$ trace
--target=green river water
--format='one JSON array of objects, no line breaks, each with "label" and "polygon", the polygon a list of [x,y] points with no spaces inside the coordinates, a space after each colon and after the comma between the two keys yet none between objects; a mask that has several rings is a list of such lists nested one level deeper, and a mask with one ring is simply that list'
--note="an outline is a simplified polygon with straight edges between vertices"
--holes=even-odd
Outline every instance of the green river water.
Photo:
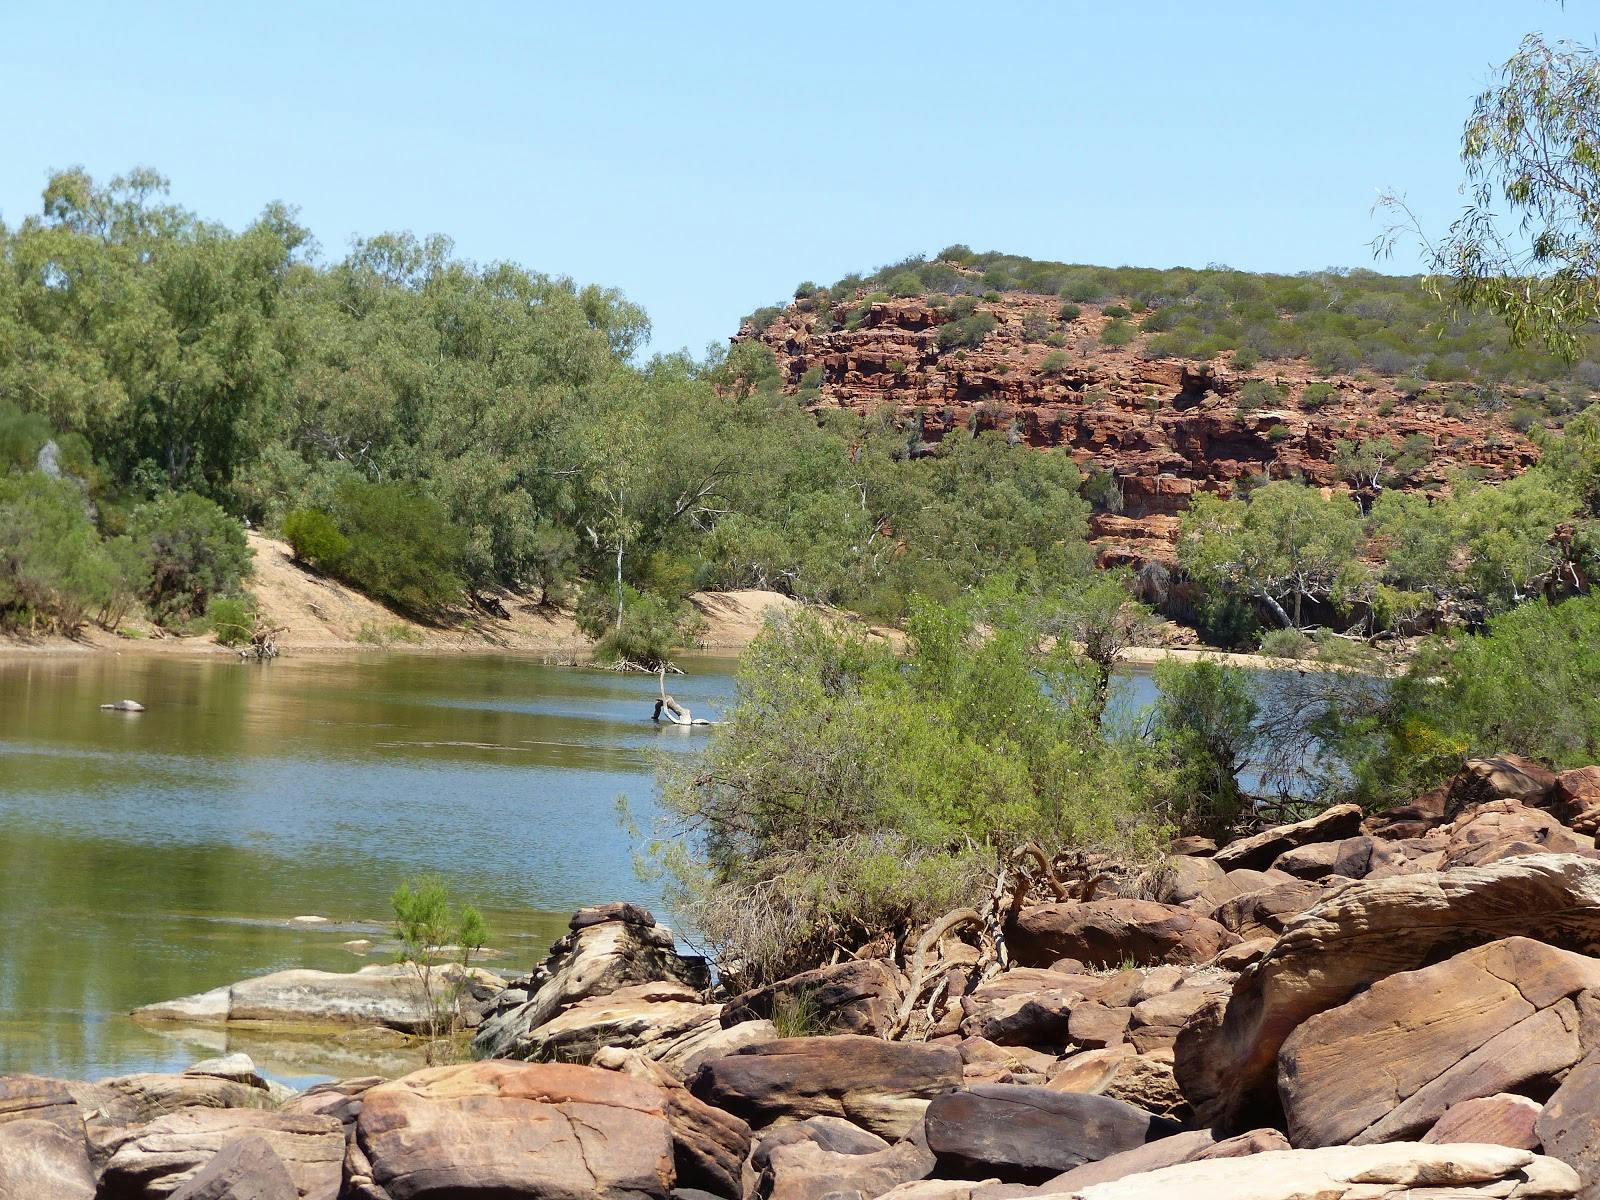
[{"label": "green river water", "polygon": [[[281,659],[267,664],[132,654],[0,658],[0,1069],[90,1079],[137,1070],[171,1070],[226,1049],[245,1049],[271,1073],[289,1081],[406,1067],[403,1053],[275,1037],[142,1028],[127,1017],[129,1009],[290,965],[347,970],[384,958],[389,894],[400,880],[424,871],[443,874],[457,895],[481,904],[502,958],[485,965],[513,974],[534,965],[576,906],[619,897],[660,908],[655,890],[634,875],[631,842],[616,817],[619,794],[646,818],[652,811],[651,752],[691,749],[705,734],[650,722],[655,678],[548,666],[514,658],[381,654]],[[708,716],[731,691],[730,660],[699,660],[671,685],[677,698]],[[103,712],[97,705],[127,697],[147,705],[144,713]],[[340,945],[358,937],[377,943],[365,958]],[[292,923],[301,914],[328,918],[315,928]]]}]

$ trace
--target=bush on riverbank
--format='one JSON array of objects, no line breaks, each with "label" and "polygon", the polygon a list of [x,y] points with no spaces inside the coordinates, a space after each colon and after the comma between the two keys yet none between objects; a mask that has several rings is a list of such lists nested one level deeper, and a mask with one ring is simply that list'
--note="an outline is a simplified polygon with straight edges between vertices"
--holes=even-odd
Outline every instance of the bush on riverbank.
[{"label": "bush on riverbank", "polygon": [[30,633],[76,634],[91,618],[109,624],[119,620],[131,599],[126,567],[126,541],[112,546],[103,542],[87,512],[83,493],[70,481],[50,478],[37,471],[22,475],[0,476],[0,628]]},{"label": "bush on riverbank", "polygon": [[653,670],[670,664],[673,654],[690,647],[704,626],[704,621],[687,602],[656,593],[644,593],[626,584],[622,585],[620,615],[616,588],[599,581],[586,588],[580,597],[574,615],[581,633],[595,641],[594,658],[601,663],[624,663]]},{"label": "bush on riverbank", "polygon": [[673,824],[651,853],[668,874],[689,923],[702,932],[725,969],[745,980],[773,979],[824,959],[833,944],[855,946],[886,933],[902,933],[985,895],[1000,856],[1029,841],[1045,850],[1102,847],[1137,856],[1152,849],[1169,824],[1171,780],[1161,758],[1133,728],[1100,721],[1097,670],[1064,642],[1046,648],[1037,600],[995,599],[950,604],[916,603],[903,653],[804,611],[778,620],[759,637],[741,661],[734,703],[702,758],[662,764],[659,786]]},{"label": "bush on riverbank", "polygon": [[459,600],[464,586],[460,571],[465,548],[464,539],[443,508],[432,499],[404,485],[350,480],[337,489],[332,512],[318,508],[299,508],[286,515],[281,528],[297,559],[403,612],[421,615],[431,614]]},{"label": "bush on riverbank", "polygon": [[138,587],[151,613],[160,624],[181,627],[203,616],[213,598],[237,592],[244,578],[253,572],[253,560],[241,524],[212,501],[190,492],[164,493],[135,510],[128,529],[138,567]]},{"label": "bush on riverbank", "polygon": [[1380,704],[1331,711],[1323,724],[1334,755],[1344,764],[1348,795],[1370,806],[1403,802],[1445,781],[1469,756],[1513,752],[1562,768],[1587,764],[1600,759],[1600,598],[1582,597],[1554,605],[1539,600],[1493,618],[1485,634],[1429,643]]}]

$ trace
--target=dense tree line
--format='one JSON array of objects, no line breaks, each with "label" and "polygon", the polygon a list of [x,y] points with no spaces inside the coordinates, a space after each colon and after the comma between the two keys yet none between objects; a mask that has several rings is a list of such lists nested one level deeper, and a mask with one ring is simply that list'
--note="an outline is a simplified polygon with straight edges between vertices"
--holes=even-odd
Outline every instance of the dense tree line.
[{"label": "dense tree line", "polygon": [[[165,180],[142,170],[103,186],[76,170],[52,177],[40,212],[0,231],[0,405],[11,475],[37,475],[42,454],[59,464],[89,524],[82,555],[48,587],[33,587],[35,567],[12,558],[3,618],[71,627],[85,619],[113,620],[140,589],[109,547],[134,527],[136,513],[167,496],[194,496],[256,526],[285,533],[303,560],[415,615],[436,614],[502,585],[562,601],[579,589],[587,625],[651,656],[683,621],[682,598],[697,587],[763,586],[898,618],[918,591],[953,596],[999,565],[1064,578],[1083,572],[1086,507],[1071,462],[1028,453],[995,436],[953,440],[942,454],[913,462],[905,434],[879,419],[816,420],[780,391],[772,357],[757,347],[640,360],[650,327],[644,313],[618,293],[506,265],[463,262],[444,239],[393,233],[356,242],[339,261],[323,262],[290,210],[277,204],[235,233],[167,201]],[[182,623],[165,594],[148,598],[157,619]],[[235,577],[193,599],[238,589]]]}]

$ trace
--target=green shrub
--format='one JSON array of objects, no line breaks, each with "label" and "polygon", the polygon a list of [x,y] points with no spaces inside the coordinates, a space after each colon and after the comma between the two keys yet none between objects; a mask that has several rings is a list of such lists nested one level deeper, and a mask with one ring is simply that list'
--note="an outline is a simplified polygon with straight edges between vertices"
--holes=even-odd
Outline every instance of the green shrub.
[{"label": "green shrub", "polygon": [[411,614],[430,615],[459,600],[463,589],[461,568],[466,541],[437,502],[404,484],[351,482],[340,487],[335,498],[333,518],[349,545],[337,563],[336,576],[375,599]]},{"label": "green shrub", "polygon": [[1275,444],[1283,442],[1291,436],[1291,432],[1283,423],[1275,423],[1266,430],[1266,435],[1269,441]]},{"label": "green shrub", "polygon": [[1269,657],[1298,660],[1308,657],[1313,649],[1313,643],[1300,630],[1293,628],[1280,628],[1266,631],[1262,634],[1259,645],[1259,653]]},{"label": "green shrub", "polygon": [[75,634],[92,618],[107,626],[115,626],[126,608],[129,589],[123,544],[103,544],[88,515],[82,492],[71,482],[31,472],[22,475],[0,476],[0,627],[37,632]]},{"label": "green shrub", "polygon": [[617,593],[614,585],[597,580],[584,589],[574,613],[580,631],[595,642],[595,660],[605,663],[624,663],[653,670],[669,664],[673,655],[692,645],[705,623],[687,602],[650,592],[641,592],[629,585],[623,585],[621,621],[617,619]]},{"label": "green shrub", "polygon": [[1245,414],[1254,412],[1264,407],[1275,406],[1281,402],[1282,394],[1274,384],[1264,380],[1252,380],[1245,383],[1239,391],[1237,405],[1239,412]]},{"label": "green shrub", "polygon": [[1252,370],[1258,365],[1260,358],[1256,351],[1248,347],[1241,347],[1233,352],[1231,359],[1231,365],[1236,371],[1245,372]]},{"label": "green shrub", "polygon": [[808,368],[802,375],[799,382],[799,387],[804,390],[814,390],[820,388],[825,378],[824,368],[819,365]]},{"label": "green shrub", "polygon": [[891,374],[898,375],[906,371],[908,365],[905,361],[898,359],[890,359],[885,365],[887,371]]},{"label": "green shrub", "polygon": [[995,857],[1030,839],[1050,855],[1062,847],[1148,849],[1161,820],[1147,805],[1150,752],[1136,736],[1099,730],[1088,711],[1095,680],[1064,647],[1055,658],[1042,658],[1031,604],[1020,601],[973,605],[918,604],[908,625],[909,641],[902,653],[805,612],[772,623],[742,657],[734,701],[700,757],[673,756],[661,763],[659,781],[668,822],[650,851],[674,883],[673,902],[705,939],[726,976],[739,986],[782,978],[838,945],[853,948],[886,933],[918,930],[951,909],[981,902],[992,886]]},{"label": "green shrub", "polygon": [[1301,407],[1308,411],[1316,411],[1338,397],[1338,390],[1333,385],[1323,382],[1317,382],[1306,385],[1300,396]]},{"label": "green shrub", "polygon": [[341,533],[332,515],[320,509],[302,508],[287,513],[282,522],[282,535],[289,542],[294,559],[300,563],[312,566],[331,574],[336,572],[350,548],[349,540]]},{"label": "green shrub", "polygon": [[1107,318],[1112,318],[1116,319],[1127,318],[1130,314],[1130,310],[1126,307],[1120,304],[1111,304],[1105,306],[1102,311]]},{"label": "green shrub", "polygon": [[1171,783],[1179,822],[1185,830],[1223,837],[1235,827],[1248,804],[1238,780],[1262,734],[1255,723],[1258,711],[1246,672],[1203,659],[1190,663],[1164,661],[1154,669],[1158,696],[1149,720],[1150,733],[1175,775]]},{"label": "green shrub", "polygon": [[997,327],[998,321],[992,313],[984,311],[939,326],[936,338],[939,348],[946,351],[958,348],[976,348]]},{"label": "green shrub", "polygon": [[1106,293],[1104,286],[1089,272],[1076,271],[1067,276],[1058,293],[1062,299],[1081,303],[1099,302]]},{"label": "green shrub", "polygon": [[162,625],[182,625],[203,616],[213,596],[237,592],[242,579],[253,571],[253,559],[241,523],[210,500],[191,492],[166,493],[135,510],[128,529],[140,569],[139,587],[154,618]]},{"label": "green shrub", "polygon": [[890,281],[889,290],[893,296],[901,298],[913,298],[923,295],[926,289],[923,281],[917,274],[907,271],[897,275]]},{"label": "green shrub", "polygon": [[1113,347],[1121,347],[1130,344],[1135,338],[1136,334],[1134,328],[1124,320],[1119,318],[1109,321],[1102,329],[1099,339],[1102,345]]},{"label": "green shrub", "polygon": [[1037,313],[1029,313],[1022,320],[1022,337],[1025,342],[1040,342],[1044,340],[1049,330],[1049,322],[1043,314]]},{"label": "green shrub", "polygon": [[1065,323],[1069,323],[1078,319],[1083,309],[1077,304],[1068,302],[1061,305],[1058,311],[1058,320]]},{"label": "green shrub", "polygon": [[254,606],[248,597],[234,596],[213,598],[206,611],[206,620],[217,640],[223,645],[236,646],[248,643],[251,639],[255,626]]},{"label": "green shrub", "polygon": [[1071,358],[1066,352],[1058,350],[1046,355],[1041,364],[1040,370],[1047,375],[1054,375],[1063,373],[1071,367]]},{"label": "green shrub", "polygon": [[1542,414],[1536,409],[1529,407],[1519,407],[1512,415],[1509,422],[1512,428],[1521,433],[1526,434],[1538,426],[1542,419]]}]

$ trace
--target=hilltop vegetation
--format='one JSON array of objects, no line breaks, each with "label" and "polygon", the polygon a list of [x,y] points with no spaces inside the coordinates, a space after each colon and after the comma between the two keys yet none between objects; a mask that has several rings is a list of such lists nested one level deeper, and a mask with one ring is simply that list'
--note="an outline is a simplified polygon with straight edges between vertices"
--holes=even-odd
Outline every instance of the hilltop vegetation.
[{"label": "hilltop vegetation", "polygon": [[[806,281],[795,289],[795,304],[835,329],[858,326],[874,303],[892,298],[929,297],[954,317],[942,347],[971,344],[994,326],[981,303],[1009,292],[1060,298],[1055,321],[1040,329],[1038,340],[1065,339],[1087,305],[1100,306],[1110,320],[1098,335],[1105,345],[1127,344],[1136,330],[1154,335],[1140,349],[1145,356],[1205,360],[1224,355],[1247,371],[1260,363],[1305,359],[1323,376],[1367,370],[1421,392],[1431,384],[1461,383],[1496,406],[1523,399],[1542,407],[1553,401],[1559,414],[1600,385],[1600,342],[1592,332],[1577,342],[1571,362],[1535,346],[1515,346],[1507,322],[1493,313],[1454,307],[1430,293],[1420,277],[1391,276],[1364,269],[1319,271],[1288,275],[1243,272],[1224,267],[1157,269],[1065,264],[953,245],[929,259],[917,255],[866,274],[849,274],[827,288]],[[746,319],[756,333],[783,313],[780,305],[759,309]]]}]

